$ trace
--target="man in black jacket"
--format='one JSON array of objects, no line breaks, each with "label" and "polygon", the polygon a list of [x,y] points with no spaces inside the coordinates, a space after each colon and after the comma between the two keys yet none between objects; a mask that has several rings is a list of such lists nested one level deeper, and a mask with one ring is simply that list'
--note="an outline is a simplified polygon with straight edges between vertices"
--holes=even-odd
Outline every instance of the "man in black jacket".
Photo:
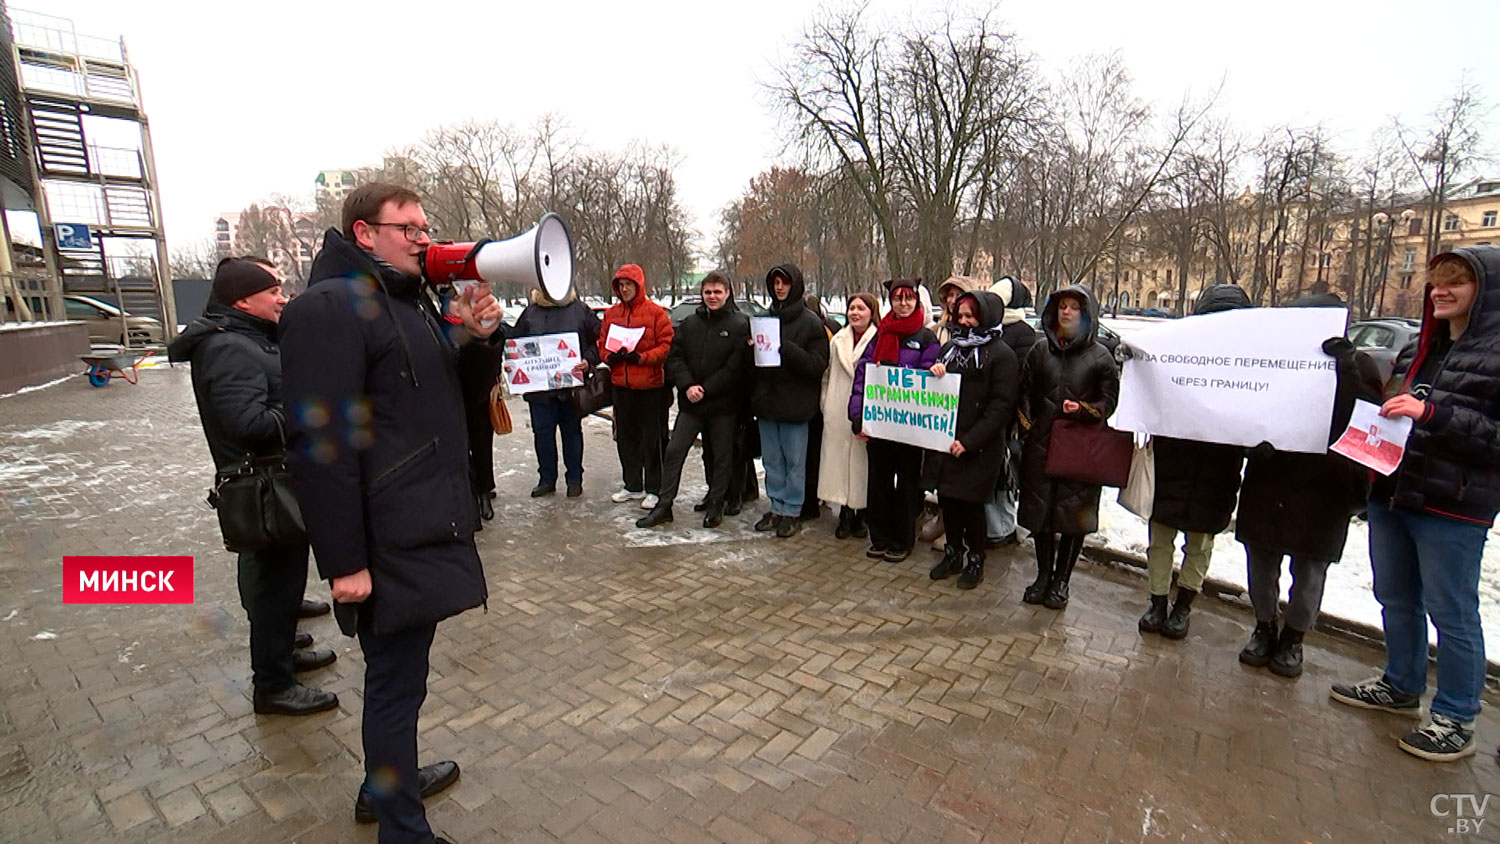
[{"label": "man in black jacket", "polygon": [[1413,420],[1402,462],[1391,476],[1376,476],[1368,506],[1373,587],[1382,609],[1387,657],[1383,675],[1359,683],[1333,685],[1331,698],[1348,705],[1419,717],[1428,674],[1428,619],[1437,630],[1436,687],[1428,722],[1399,740],[1402,750],[1429,761],[1452,761],[1475,753],[1474,722],[1480,710],[1486,665],[1478,592],[1486,540],[1500,505],[1500,248],[1482,245],[1439,254],[1430,261],[1421,329],[1415,353],[1404,371],[1401,393],[1385,402],[1380,415]]},{"label": "man in black jacket", "polygon": [[[570,398],[571,388],[529,392],[523,395],[530,412],[539,477],[538,483],[530,492],[531,497],[540,497],[554,494],[558,475],[558,439],[560,435],[567,497],[574,498],[582,496],[583,454],[582,420]],[[573,371],[575,377],[582,378],[586,369],[600,365],[598,346],[600,322],[587,305],[570,292],[560,304],[550,302],[538,292],[532,291],[530,304],[523,311],[510,335],[517,340],[532,336],[573,332],[577,334],[582,358]]]},{"label": "man in black jacket", "polygon": [[[422,257],[431,239],[419,198],[411,190],[374,182],[357,188],[344,202],[342,230],[329,229],[312,269],[308,290],[288,306],[281,324],[292,477],[321,574],[330,580],[344,627],[350,615],[366,661],[363,725],[366,782],[356,802],[356,820],[378,819],[381,842],[433,842],[421,799],[458,779],[458,765],[448,761],[417,770],[417,720],[426,691],[430,649],[438,621],[485,603],[488,592],[473,536],[478,520],[469,489],[467,432],[456,362],[458,350],[444,335],[440,314],[423,285]],[[499,323],[501,308],[487,289],[466,290],[455,302],[464,342],[485,342]]]},{"label": "man in black jacket", "polygon": [[667,380],[678,388],[678,414],[666,453],[660,497],[655,509],[635,523],[642,529],[673,521],[672,506],[679,488],[683,464],[693,442],[702,431],[705,442],[705,453],[713,456],[708,472],[709,491],[703,525],[711,529],[722,523],[732,470],[733,444],[739,395],[750,353],[749,319],[728,306],[733,294],[728,279],[718,272],[709,272],[699,285],[703,303],[677,327],[666,363]]},{"label": "man in black jacket", "polygon": [[[281,363],[276,338],[277,324],[286,301],[274,271],[247,258],[226,258],[216,267],[209,307],[169,346],[169,360],[191,362],[195,398],[216,471],[231,471],[248,458],[276,458],[285,448]],[[298,684],[293,672],[313,670],[335,662],[334,651],[296,651],[297,624],[306,582],[310,547],[305,542],[238,554],[240,598],[249,618],[254,712],[261,714],[305,715],[330,710],[339,705],[336,695]]]},{"label": "man in black jacket", "polygon": [[790,263],[773,267],[764,281],[772,300],[771,311],[780,321],[779,365],[754,368],[751,410],[757,416],[767,493],[772,508],[754,525],[758,531],[775,530],[778,537],[790,537],[797,531],[805,495],[805,468],[809,443],[809,420],[819,412],[821,381],[830,359],[830,341],[822,321],[804,305],[805,286],[800,268]]}]

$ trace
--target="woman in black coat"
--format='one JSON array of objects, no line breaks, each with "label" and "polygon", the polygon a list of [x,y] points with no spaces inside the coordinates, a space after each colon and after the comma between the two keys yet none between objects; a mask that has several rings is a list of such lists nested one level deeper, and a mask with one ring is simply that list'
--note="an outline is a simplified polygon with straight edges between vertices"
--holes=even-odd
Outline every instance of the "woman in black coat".
[{"label": "woman in black coat", "polygon": [[[1302,672],[1302,638],[1314,624],[1320,608],[1328,566],[1342,557],[1351,517],[1363,509],[1369,490],[1369,470],[1335,453],[1315,454],[1279,451],[1264,443],[1249,451],[1236,522],[1236,538],[1245,546],[1249,591],[1258,622],[1249,641],[1239,655],[1240,662],[1255,667],[1268,666],[1281,677],[1298,677]],[[1374,362],[1342,337],[1326,340],[1322,349],[1337,361],[1337,387],[1328,443],[1334,443],[1347,428],[1356,398],[1380,403],[1380,376]],[[1292,580],[1284,627],[1277,633],[1282,558],[1290,555]],[[1304,306],[1301,299],[1290,306]]]},{"label": "woman in black coat", "polygon": [[1019,366],[1016,356],[1003,339],[1000,326],[1005,304],[994,293],[965,293],[957,301],[958,324],[930,371],[940,378],[952,372],[961,376],[955,440],[946,453],[929,453],[925,459],[924,484],[936,489],[943,512],[947,541],[943,558],[929,573],[935,581],[957,574],[959,589],[973,589],[983,578],[986,537],[984,505],[992,496],[1006,457],[1008,434],[1013,422],[1019,387]]},{"label": "woman in black coat", "polygon": [[1097,303],[1085,286],[1076,285],[1054,292],[1048,299],[1041,318],[1044,337],[1031,348],[1022,365],[1020,420],[1026,432],[1022,458],[1019,523],[1033,533],[1038,565],[1037,579],[1025,590],[1023,601],[1060,610],[1068,601],[1069,581],[1086,533],[1097,531],[1100,485],[1049,477],[1044,471],[1054,419],[1059,417],[1101,424],[1115,411],[1119,388],[1119,373],[1111,353],[1097,341],[1099,319]]}]

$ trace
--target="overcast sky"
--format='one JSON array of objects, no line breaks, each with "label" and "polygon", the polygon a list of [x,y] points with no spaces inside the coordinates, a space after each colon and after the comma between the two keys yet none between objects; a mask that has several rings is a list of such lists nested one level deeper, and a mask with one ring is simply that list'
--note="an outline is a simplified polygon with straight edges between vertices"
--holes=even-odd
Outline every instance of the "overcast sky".
[{"label": "overcast sky", "polygon": [[[707,240],[720,209],[781,154],[776,127],[760,84],[801,31],[812,6],[795,0],[736,2],[343,2],[268,0],[239,3],[132,2],[128,0],[35,0],[7,5],[70,18],[79,34],[123,37],[141,79],[154,142],[169,242],[185,243],[211,236],[213,217],[278,192],[309,195],[319,169],[376,165],[385,151],[416,140],[431,126],[475,117],[526,124],[549,110],[564,116],[592,147],[621,148],[632,139],[674,145],[685,161],[677,175],[681,194]],[[1500,104],[1500,66],[1491,43],[1500,28],[1500,1],[1450,2],[1434,6],[1389,0],[1277,0],[1232,4],[1181,1],[1013,0],[999,4],[999,14],[1048,70],[1060,70],[1083,53],[1120,51],[1143,99],[1168,112],[1187,92],[1202,94],[1226,79],[1220,105],[1245,128],[1255,130],[1279,122],[1326,123],[1346,150],[1357,150],[1393,113],[1418,122],[1467,74]],[[873,1],[875,16],[920,17],[944,5]],[[1492,149],[1500,140],[1499,108],[1486,131]]]}]

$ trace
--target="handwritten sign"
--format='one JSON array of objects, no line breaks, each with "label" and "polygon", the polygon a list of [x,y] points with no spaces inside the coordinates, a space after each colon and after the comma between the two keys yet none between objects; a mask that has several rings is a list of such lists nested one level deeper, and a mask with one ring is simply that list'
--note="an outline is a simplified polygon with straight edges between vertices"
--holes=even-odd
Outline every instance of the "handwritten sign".
[{"label": "handwritten sign", "polygon": [[1379,416],[1379,406],[1362,400],[1356,400],[1349,426],[1330,450],[1388,476],[1394,472],[1404,456],[1405,444],[1413,426],[1413,420],[1408,417],[1387,418]]},{"label": "handwritten sign", "polygon": [[605,348],[607,352],[624,351],[634,351],[643,335],[645,330],[645,326],[629,328],[613,322],[609,327],[605,341]]},{"label": "handwritten sign", "polygon": [[961,376],[955,373],[938,378],[927,371],[867,364],[864,391],[862,430],[871,437],[914,445],[927,449],[946,452],[956,438],[956,422]]},{"label": "handwritten sign", "polygon": [[583,361],[577,332],[562,333],[507,339],[502,367],[511,394],[518,395],[533,392],[581,387],[583,382],[572,375],[573,368]]},{"label": "handwritten sign", "polygon": [[751,329],[755,340],[754,357],[754,366],[759,367],[779,367],[781,363],[780,347],[781,343],[781,322],[779,317],[751,317]]},{"label": "handwritten sign", "polygon": [[1343,335],[1347,313],[1343,308],[1250,308],[1173,320],[1129,334],[1124,341],[1132,351],[1123,369],[1115,427],[1133,432],[1251,447],[1268,441],[1279,450],[1325,454],[1336,386],[1336,362],[1320,349],[1325,339]]}]

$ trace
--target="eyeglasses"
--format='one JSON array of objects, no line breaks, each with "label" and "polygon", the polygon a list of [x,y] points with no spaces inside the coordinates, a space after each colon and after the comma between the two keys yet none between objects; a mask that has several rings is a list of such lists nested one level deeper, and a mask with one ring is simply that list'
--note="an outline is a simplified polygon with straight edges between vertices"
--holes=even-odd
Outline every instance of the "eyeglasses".
[{"label": "eyeglasses", "polygon": [[374,222],[366,221],[369,226],[390,226],[402,228],[403,233],[408,242],[417,243],[424,238],[430,241],[432,239],[431,228],[412,224],[385,222]]}]

